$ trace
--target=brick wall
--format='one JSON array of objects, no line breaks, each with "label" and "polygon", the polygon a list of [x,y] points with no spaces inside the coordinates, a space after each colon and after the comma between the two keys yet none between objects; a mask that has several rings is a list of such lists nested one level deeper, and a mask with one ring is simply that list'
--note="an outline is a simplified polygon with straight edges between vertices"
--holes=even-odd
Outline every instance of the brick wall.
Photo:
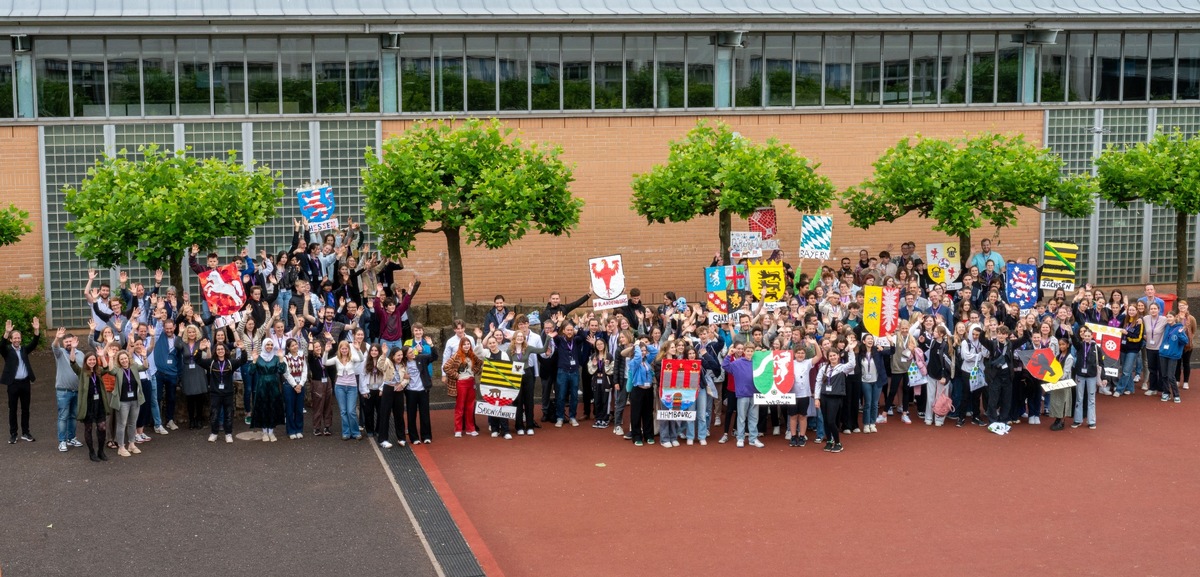
[{"label": "brick wall", "polygon": [[33,229],[17,243],[0,249],[0,290],[16,288],[25,293],[31,293],[41,289],[43,282],[43,252],[40,199],[40,181],[36,127],[22,126],[0,126],[0,208],[6,209],[11,203],[29,213],[28,221]]},{"label": "brick wall", "polygon": [[[666,159],[670,140],[681,138],[698,120],[692,116],[638,117],[532,118],[505,121],[526,140],[556,143],[562,147],[565,160],[576,164],[572,192],[587,202],[579,226],[569,239],[533,235],[498,251],[464,246],[465,293],[468,301],[489,301],[495,293],[503,293],[510,301],[541,302],[551,290],[563,291],[565,299],[574,299],[588,290],[587,258],[622,253],[629,287],[640,287],[649,297],[644,302],[657,302],[660,291],[674,290],[694,300],[702,290],[702,271],[719,247],[716,217],[701,217],[687,223],[650,225],[630,209],[631,177]],[[773,137],[790,144],[801,154],[821,163],[820,170],[841,190],[866,178],[878,156],[904,136],[959,137],[985,131],[1023,133],[1036,144],[1042,141],[1043,111],[922,112],[732,116],[719,118],[746,137],[758,142]],[[925,243],[954,240],[930,231],[929,223],[913,215],[863,231],[848,227],[846,216],[834,207],[833,255],[856,257],[858,249],[899,251],[901,242],[914,240],[923,254]],[[445,300],[449,297],[445,240],[443,236],[421,235],[405,265],[426,280],[420,296],[429,300]],[[1019,225],[996,234],[994,229],[980,229],[974,244],[984,237],[993,238],[993,247],[1007,258],[1022,258],[1035,254],[1040,228],[1039,214],[1024,210]],[[777,201],[781,245],[788,261],[796,264],[801,214]],[[410,121],[384,121],[384,138],[410,127]],[[745,221],[734,220],[734,230],[746,230]],[[816,261],[806,261],[801,270],[812,271]]]}]

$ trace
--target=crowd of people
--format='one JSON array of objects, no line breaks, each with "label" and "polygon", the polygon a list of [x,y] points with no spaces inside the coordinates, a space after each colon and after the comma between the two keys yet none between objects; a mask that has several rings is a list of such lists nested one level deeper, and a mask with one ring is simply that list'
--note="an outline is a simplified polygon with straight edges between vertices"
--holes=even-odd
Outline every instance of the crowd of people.
[{"label": "crowd of people", "polygon": [[[859,253],[858,263],[847,257],[809,277],[785,264],[790,288],[783,306],[767,306],[751,293],[724,324],[711,324],[705,308],[666,291],[659,305],[645,305],[637,287],[628,291],[628,305],[605,311],[577,312],[590,295],[566,303],[556,291],[541,310],[517,315],[498,294],[479,327],[454,319],[453,334],[441,344],[407,313],[421,283],[394,284],[403,262],[372,253],[356,223],[314,237],[298,219],[290,248],[273,256],[263,251],[256,260],[244,250],[236,261],[246,293],[244,310],[234,320],[191,305],[187,293],[163,284],[163,271],[155,271],[153,287],[130,281],[123,271],[115,290],[90,271],[84,292],[91,315],[86,341],[60,327],[53,338],[59,452],[85,446],[94,462],[140,454],[152,437],[177,431],[177,402],[186,405],[179,419],[190,429],[208,429],[207,441],[232,443],[239,393],[244,424],[263,442],[275,442],[278,427],[292,440],[331,435],[336,425],[343,440],[374,439],[382,448],[433,442],[429,413],[430,392],[440,378],[454,402],[453,437],[479,436],[475,410],[479,378],[487,359],[523,365],[513,418],[487,416],[491,437],[531,436],[543,425],[578,427],[582,420],[639,446],[707,445],[710,434],[720,434],[718,442],[762,448],[770,436],[782,435],[791,447],[805,447],[811,434],[828,452],[841,453],[847,434],[874,434],[890,423],[987,427],[1000,435],[1021,421],[1036,425],[1049,416],[1051,430],[1097,425],[1097,396],[1153,395],[1178,404],[1188,383],[1196,322],[1183,299],[1170,311],[1151,285],[1136,299],[1084,285],[1070,295],[1058,289],[1025,311],[1005,301],[1004,270],[1008,264],[985,240],[954,284],[934,283],[911,242],[902,244],[900,255]],[[29,428],[29,402],[34,376],[28,355],[39,343],[41,328],[36,318],[25,337],[8,322],[0,348],[5,364],[0,378],[9,390],[10,444],[34,440]],[[657,420],[661,368],[670,358],[699,360],[702,382],[692,421]],[[792,351],[795,405],[755,405],[752,358],[757,351]],[[898,328],[889,336],[872,336],[863,322],[864,286],[896,287],[900,294]],[[1047,349],[1074,385],[1047,392],[1024,365],[1022,352]],[[1107,359],[1088,323],[1120,329],[1120,362]],[[202,276],[222,264],[214,252],[201,264],[199,247],[191,247],[191,269]]]}]

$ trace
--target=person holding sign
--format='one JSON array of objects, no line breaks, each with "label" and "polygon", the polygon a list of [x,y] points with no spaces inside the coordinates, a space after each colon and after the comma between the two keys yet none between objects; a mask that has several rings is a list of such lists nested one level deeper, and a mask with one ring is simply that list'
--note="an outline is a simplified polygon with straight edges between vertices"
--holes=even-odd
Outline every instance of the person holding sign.
[{"label": "person holding sign", "polygon": [[735,431],[735,435],[737,439],[736,446],[740,448],[744,447],[747,434],[749,435],[749,444],[757,448],[762,448],[766,446],[758,440],[758,423],[759,413],[752,405],[755,391],[752,360],[755,347],[753,343],[737,343],[731,349],[730,354],[722,364],[723,368],[728,376],[733,378],[735,387],[737,421]]},{"label": "person holding sign", "polygon": [[1091,329],[1086,326],[1080,326],[1078,333],[1078,339],[1074,345],[1075,349],[1074,354],[1075,359],[1072,375],[1076,383],[1073,429],[1082,425],[1084,414],[1084,400],[1086,396],[1086,408],[1089,429],[1096,429],[1096,396],[1101,364],[1101,358],[1100,345],[1094,341],[1094,335]]},{"label": "person holding sign", "polygon": [[[511,357],[499,347],[498,342],[502,335],[499,330],[495,330],[484,339],[482,328],[476,327],[474,331],[477,341],[481,343],[475,350],[476,355],[482,360],[502,361],[506,363],[511,363]],[[504,439],[509,440],[513,439],[510,430],[508,417],[487,416],[488,424],[491,437],[496,438],[503,435]],[[520,375],[508,375],[512,380],[517,382],[519,390]]]},{"label": "person holding sign", "polygon": [[[1054,419],[1050,429],[1054,431],[1061,431],[1064,427],[1063,419],[1072,415],[1070,403],[1071,387],[1053,389],[1050,394],[1049,416]],[[1069,339],[1057,340],[1057,349],[1056,359],[1060,364],[1063,376],[1073,374],[1076,358],[1073,353]]]}]

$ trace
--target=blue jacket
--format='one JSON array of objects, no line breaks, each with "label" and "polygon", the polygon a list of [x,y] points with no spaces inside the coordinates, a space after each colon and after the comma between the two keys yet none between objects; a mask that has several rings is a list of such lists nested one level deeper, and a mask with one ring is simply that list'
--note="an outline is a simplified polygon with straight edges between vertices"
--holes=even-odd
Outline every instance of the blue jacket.
[{"label": "blue jacket", "polygon": [[1189,341],[1183,326],[1180,322],[1167,326],[1164,334],[1163,341],[1160,346],[1159,356],[1170,359],[1181,359],[1183,355],[1183,350]]},{"label": "blue jacket", "polygon": [[626,384],[627,392],[631,392],[634,387],[640,386],[653,385],[653,376],[651,366],[651,362],[658,353],[658,347],[655,345],[647,345],[647,351],[645,356],[642,355],[641,346],[635,345],[632,359],[627,365],[627,380]]}]

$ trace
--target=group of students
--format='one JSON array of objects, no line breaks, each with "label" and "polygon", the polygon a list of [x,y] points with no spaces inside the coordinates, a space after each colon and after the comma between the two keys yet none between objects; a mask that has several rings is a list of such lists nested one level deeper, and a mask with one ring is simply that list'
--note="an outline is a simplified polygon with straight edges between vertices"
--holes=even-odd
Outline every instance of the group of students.
[{"label": "group of students", "polygon": [[[810,278],[788,271],[790,289],[785,307],[766,307],[750,294],[728,324],[709,324],[704,308],[666,292],[660,306],[644,306],[639,289],[629,290],[629,304],[609,311],[573,314],[591,295],[565,303],[556,291],[537,314],[515,314],[499,294],[478,328],[457,320],[441,351],[419,323],[410,323],[406,313],[421,282],[392,287],[401,260],[374,257],[354,224],[315,240],[298,220],[291,248],[272,258],[264,252],[257,263],[244,250],[237,262],[249,300],[235,324],[189,305],[187,294],[162,285],[162,270],[155,273],[152,288],[131,282],[122,271],[117,295],[91,271],[84,293],[92,310],[86,349],[77,337],[59,328],[54,341],[59,451],[86,445],[93,460],[107,460],[106,448],[123,457],[139,454],[151,437],[174,431],[177,396],[183,394],[189,429],[209,429],[208,441],[232,443],[237,390],[241,388],[245,423],[270,443],[281,425],[290,439],[304,438],[306,413],[311,413],[311,435],[330,436],[336,402],[343,440],[373,438],[382,445],[432,443],[428,401],[437,370],[455,402],[453,436],[476,436],[475,402],[484,361],[499,360],[523,365],[513,418],[487,417],[491,437],[531,436],[544,422],[560,427],[587,419],[636,445],[707,445],[710,429],[723,427],[719,442],[760,448],[768,434],[783,434],[791,446],[805,446],[811,431],[828,452],[842,452],[843,435],[875,432],[892,417],[937,426],[975,424],[1003,434],[1024,418],[1032,425],[1049,415],[1052,429],[1097,425],[1096,395],[1132,395],[1135,385],[1165,401],[1181,402],[1180,389],[1186,390],[1196,323],[1184,300],[1169,312],[1150,284],[1139,300],[1085,286],[1069,299],[1061,289],[1024,312],[1002,298],[1004,261],[986,240],[952,291],[932,281],[908,242],[894,261],[887,251],[872,259],[864,251],[855,267],[847,257]],[[33,377],[26,355],[38,343],[38,326],[28,343],[7,326],[0,378],[9,388],[10,443],[33,439],[28,428],[28,396]],[[668,359],[700,360],[703,389],[697,397],[695,421],[658,421],[661,365]],[[795,405],[755,406],[751,358],[758,351],[792,351]],[[902,297],[896,333],[878,338],[864,329],[863,286],[897,286]],[[1023,354],[1047,348],[1075,386],[1044,393],[1041,382],[1024,367]],[[1107,362],[1088,323],[1121,328],[1120,364]],[[215,253],[202,265],[193,246],[191,268],[202,275],[220,266]],[[17,436],[17,405],[23,401],[21,438]],[[85,444],[76,439],[76,422],[83,423]],[[534,419],[540,381],[541,420]]]}]

